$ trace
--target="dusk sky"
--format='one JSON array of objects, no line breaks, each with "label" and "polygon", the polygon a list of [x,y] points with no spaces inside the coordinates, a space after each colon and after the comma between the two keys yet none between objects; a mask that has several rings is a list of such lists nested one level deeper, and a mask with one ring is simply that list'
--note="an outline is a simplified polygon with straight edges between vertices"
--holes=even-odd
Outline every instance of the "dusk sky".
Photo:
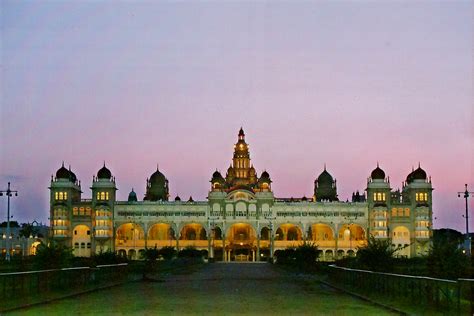
[{"label": "dusk sky", "polygon": [[[171,197],[206,199],[213,171],[217,168],[224,174],[230,163],[239,128],[244,127],[253,163],[259,175],[265,169],[270,173],[276,197],[312,197],[315,179],[327,164],[328,171],[337,179],[339,198],[350,199],[353,191],[365,189],[367,178],[378,162],[390,178],[392,188],[398,188],[418,162],[433,179],[434,228],[449,227],[465,232],[464,199],[456,197],[466,182],[474,192],[473,1],[356,1],[260,2],[74,1],[0,1],[0,75],[0,189],[5,189],[9,180],[20,195],[12,200],[13,220],[47,222],[49,214],[49,186],[51,177],[64,161],[82,182],[83,198],[90,198],[91,178],[102,166],[104,160],[116,178],[119,200],[125,200],[132,187],[143,199],[146,179],[159,167],[169,180]],[[0,199],[1,222],[6,219],[6,197]],[[474,228],[474,201],[470,200],[471,232]]]}]

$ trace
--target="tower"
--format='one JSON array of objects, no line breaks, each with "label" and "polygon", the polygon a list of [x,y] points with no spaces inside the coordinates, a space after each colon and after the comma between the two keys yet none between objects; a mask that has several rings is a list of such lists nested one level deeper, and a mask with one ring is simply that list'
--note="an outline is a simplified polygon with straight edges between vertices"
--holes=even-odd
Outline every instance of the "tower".
[{"label": "tower", "polygon": [[329,174],[326,169],[326,164],[323,171],[314,182],[315,184],[314,192],[315,200],[319,202],[324,201],[338,201],[336,180]]},{"label": "tower", "polygon": [[50,192],[50,223],[52,235],[51,237],[56,241],[70,247],[71,245],[72,230],[73,210],[73,204],[80,202],[82,193],[80,183],[77,179],[76,175],[70,170],[66,169],[63,162],[62,166],[57,171],[54,177],[51,175]]},{"label": "tower", "polygon": [[97,172],[97,176],[93,178],[92,189],[92,222],[93,230],[92,249],[97,253],[107,251],[114,250],[113,231],[114,209],[117,188],[116,187],[115,180],[107,166],[106,168],[105,161],[103,167]]},{"label": "tower", "polygon": [[234,187],[239,185],[243,185],[248,186],[252,188],[257,184],[257,178],[255,168],[251,165],[251,161],[249,151],[249,146],[245,140],[245,133],[241,127],[238,134],[238,140],[234,147],[234,152],[232,161],[232,165],[228,168],[226,178],[226,182],[229,188]]},{"label": "tower", "polygon": [[367,181],[367,197],[369,222],[368,225],[368,234],[369,234],[378,239],[386,239],[390,237],[389,226],[389,219],[390,215],[389,211],[391,202],[391,191],[389,179],[385,177],[385,172],[380,168],[377,162],[377,167],[372,171],[370,176]]},{"label": "tower", "polygon": [[168,201],[169,197],[169,190],[168,181],[164,174],[160,172],[157,165],[157,170],[151,175],[149,179],[147,179],[146,192],[144,200],[153,201]]}]

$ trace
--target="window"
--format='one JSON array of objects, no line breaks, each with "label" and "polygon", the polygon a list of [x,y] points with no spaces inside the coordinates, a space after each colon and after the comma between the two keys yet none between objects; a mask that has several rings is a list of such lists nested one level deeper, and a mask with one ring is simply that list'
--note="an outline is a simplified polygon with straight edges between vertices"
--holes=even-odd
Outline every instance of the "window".
[{"label": "window", "polygon": [[87,230],[87,235],[90,235],[90,230]]},{"label": "window", "polygon": [[77,249],[79,248],[79,243],[77,242],[74,244],[74,248]]},{"label": "window", "polygon": [[374,193],[374,201],[385,201],[386,199],[386,194],[381,192],[376,192],[378,193]]},{"label": "window", "polygon": [[91,247],[91,243],[87,243],[87,249],[90,249]]}]

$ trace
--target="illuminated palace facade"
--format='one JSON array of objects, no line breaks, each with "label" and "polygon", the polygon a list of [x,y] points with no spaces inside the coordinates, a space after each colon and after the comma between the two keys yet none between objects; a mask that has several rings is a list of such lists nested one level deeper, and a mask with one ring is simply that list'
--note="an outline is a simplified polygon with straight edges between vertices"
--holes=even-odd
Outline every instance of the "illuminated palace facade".
[{"label": "illuminated palace facade", "polygon": [[140,202],[132,188],[127,201],[117,201],[115,178],[105,164],[93,178],[91,188],[92,198],[83,200],[80,182],[72,171],[62,166],[51,179],[50,198],[51,238],[72,248],[76,256],[89,256],[94,253],[111,250],[133,258],[138,258],[145,248],[170,246],[180,249],[190,246],[206,251],[211,259],[227,261],[259,261],[273,257],[274,251],[297,245],[305,241],[312,242],[318,246],[321,253],[320,260],[330,261],[341,257],[354,255],[358,248],[366,244],[369,236],[384,240],[390,240],[394,247],[401,247],[396,255],[410,257],[426,254],[430,244],[432,221],[432,185],[424,170],[419,167],[408,175],[401,191],[391,189],[389,179],[378,165],[367,180],[366,193],[353,193],[351,201],[343,202],[338,199],[336,181],[325,168],[315,181],[313,196],[308,198],[279,198],[274,195],[270,174],[264,170],[259,177],[252,164],[244,132],[241,128],[234,149],[232,163],[227,170],[225,177],[217,170],[212,174],[207,201],[181,200],[178,196],[170,201],[168,179],[157,169],[146,182],[146,195]]}]

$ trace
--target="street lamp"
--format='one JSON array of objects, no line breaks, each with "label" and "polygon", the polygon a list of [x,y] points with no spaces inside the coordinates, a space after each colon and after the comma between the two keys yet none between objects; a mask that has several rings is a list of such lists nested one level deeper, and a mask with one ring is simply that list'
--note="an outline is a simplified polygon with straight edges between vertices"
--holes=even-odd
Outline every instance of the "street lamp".
[{"label": "street lamp", "polygon": [[458,192],[458,197],[462,197],[461,196],[462,193],[465,200],[465,217],[464,215],[466,222],[466,238],[465,242],[467,247],[466,252],[469,257],[471,254],[471,246],[469,232],[469,223],[468,204],[468,198],[471,196],[469,195],[474,196],[474,192],[469,192],[468,190],[468,186],[469,185],[465,184],[465,191],[463,192]]},{"label": "street lamp", "polygon": [[8,182],[8,186],[7,190],[0,190],[0,195],[1,197],[5,193],[7,197],[7,229],[6,233],[8,237],[7,239],[6,237],[6,251],[7,249],[6,256],[6,261],[10,261],[10,247],[11,243],[10,241],[11,237],[10,228],[10,198],[12,195],[12,193],[15,193],[15,196],[18,196],[18,191],[10,189],[10,182]]}]

